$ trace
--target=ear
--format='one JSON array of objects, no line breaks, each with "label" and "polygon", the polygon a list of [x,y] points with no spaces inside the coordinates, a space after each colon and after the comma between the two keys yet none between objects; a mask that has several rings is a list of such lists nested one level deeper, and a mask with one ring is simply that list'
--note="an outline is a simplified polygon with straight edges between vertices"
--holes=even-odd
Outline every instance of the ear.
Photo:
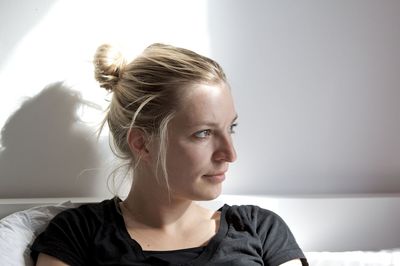
[{"label": "ear", "polygon": [[134,128],[130,130],[128,137],[128,144],[133,155],[137,156],[139,158],[146,160],[149,158],[149,151],[147,147],[147,142],[148,138],[146,134],[143,130],[135,128]]}]

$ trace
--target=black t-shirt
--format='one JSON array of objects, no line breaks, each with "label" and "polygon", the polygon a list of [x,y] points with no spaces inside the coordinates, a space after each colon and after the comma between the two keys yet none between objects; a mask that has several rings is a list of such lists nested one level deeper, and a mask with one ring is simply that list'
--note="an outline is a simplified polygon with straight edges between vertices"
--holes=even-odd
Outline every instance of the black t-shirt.
[{"label": "black t-shirt", "polygon": [[86,204],[76,208],[64,211],[56,216],[49,224],[46,230],[38,236],[31,248],[32,258],[36,261],[40,252],[53,256],[70,265],[186,265],[266,265],[275,266],[294,259],[302,258],[303,265],[307,265],[304,255],[286,224],[279,216],[272,212],[253,205],[233,206],[225,205],[220,209],[221,213],[220,225],[218,231],[205,247],[162,252],[143,251],[140,245],[131,237],[127,231],[118,205],[119,199],[116,198],[93,204]]}]

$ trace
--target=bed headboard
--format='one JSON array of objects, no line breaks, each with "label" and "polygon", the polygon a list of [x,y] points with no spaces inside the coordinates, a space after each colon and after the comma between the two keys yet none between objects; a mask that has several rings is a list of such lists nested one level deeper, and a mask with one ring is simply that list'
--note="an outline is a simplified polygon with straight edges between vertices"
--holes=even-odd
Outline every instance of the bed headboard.
[{"label": "bed headboard", "polygon": [[[222,195],[214,201],[200,203],[216,210],[225,203],[232,205],[249,204],[257,205],[275,212],[283,218],[292,230],[298,242],[305,251],[341,251],[364,250],[376,250],[400,248],[400,194],[395,194],[382,195],[312,196],[296,197],[270,196],[260,195],[256,196],[242,195]],[[74,203],[96,202],[102,200],[98,198],[39,198],[35,199],[0,199],[0,218],[11,213],[40,205],[52,205],[70,200]]]},{"label": "bed headboard", "polygon": [[0,219],[6,217],[6,216],[15,212],[25,210],[33,207],[45,205],[53,205],[68,201],[79,204],[90,202],[97,202],[101,200],[100,198],[90,197],[78,197],[74,198],[18,198],[0,199]]}]

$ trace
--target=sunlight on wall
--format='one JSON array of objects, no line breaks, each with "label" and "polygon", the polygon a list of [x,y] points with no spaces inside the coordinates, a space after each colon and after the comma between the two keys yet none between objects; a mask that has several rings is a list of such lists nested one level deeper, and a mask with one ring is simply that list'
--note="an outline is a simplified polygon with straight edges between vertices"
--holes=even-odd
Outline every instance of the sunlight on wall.
[{"label": "sunlight on wall", "polygon": [[[20,0],[0,7],[0,50],[2,57],[0,64],[0,79],[3,93],[0,106],[0,123],[3,138],[0,148],[0,179],[4,187],[0,192],[1,197],[74,196],[91,196],[108,194],[105,180],[119,163],[108,147],[108,131],[105,127],[97,143],[95,134],[99,126],[111,95],[99,87],[93,76],[92,58],[97,47],[105,42],[120,46],[129,61],[153,42],[167,43],[188,48],[206,55],[210,54],[207,18],[207,0],[186,1],[182,0],[118,1],[65,1],[38,0],[33,3],[28,0]],[[129,186],[124,186],[119,195],[124,195]],[[28,193],[22,184],[31,183]],[[54,93],[44,89],[50,86]]]},{"label": "sunlight on wall", "polygon": [[[2,97],[0,111],[0,123],[2,127],[7,119],[26,97],[34,96],[50,83],[63,80],[70,88],[79,92],[85,100],[99,104],[102,109],[106,106],[107,92],[98,87],[94,80],[91,59],[97,47],[105,42],[121,45],[129,58],[133,57],[153,42],[162,42],[185,47],[206,55],[210,53],[207,27],[206,0],[187,1],[181,0],[162,1],[158,0],[145,1],[56,1],[44,17],[24,36],[20,40],[0,69],[0,78],[2,85],[7,91],[6,97]],[[79,110],[79,117],[85,122],[96,124],[102,119],[103,113],[92,107]],[[24,19],[16,14],[12,23],[23,23]],[[45,7],[36,6],[35,10]]]}]

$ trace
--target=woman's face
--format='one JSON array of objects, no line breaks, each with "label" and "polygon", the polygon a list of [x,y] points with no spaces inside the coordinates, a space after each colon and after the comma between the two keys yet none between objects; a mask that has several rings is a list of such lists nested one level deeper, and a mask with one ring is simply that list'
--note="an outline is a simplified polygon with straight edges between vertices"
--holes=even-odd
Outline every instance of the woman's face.
[{"label": "woman's face", "polygon": [[168,177],[172,197],[184,199],[199,200],[208,200],[213,199],[219,196],[221,192],[221,186],[230,163],[236,160],[236,153],[232,141],[232,134],[234,129],[237,116],[230,90],[226,84],[213,85],[197,84],[190,91],[183,99],[181,107],[169,124],[168,131],[167,167]]}]

